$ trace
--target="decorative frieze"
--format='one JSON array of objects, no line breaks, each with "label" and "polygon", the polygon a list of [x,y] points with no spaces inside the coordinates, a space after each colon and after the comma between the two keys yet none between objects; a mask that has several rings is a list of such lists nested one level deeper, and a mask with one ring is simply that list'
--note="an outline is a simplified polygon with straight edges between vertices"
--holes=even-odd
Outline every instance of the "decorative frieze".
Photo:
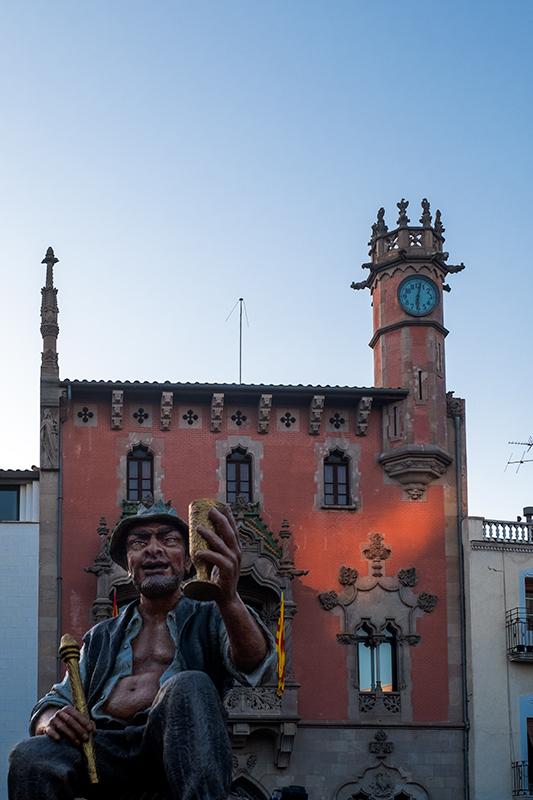
[{"label": "decorative frieze", "polygon": [[361,436],[366,436],[368,424],[368,419],[371,411],[372,403],[372,397],[361,397],[357,407],[356,418],[356,435]]},{"label": "decorative frieze", "polygon": [[211,404],[211,432],[221,432],[222,428],[222,417],[224,405],[224,393],[213,393]]},{"label": "decorative frieze", "polygon": [[112,430],[122,430],[123,412],[123,404],[124,392],[121,390],[112,390],[112,397],[111,420],[111,426]]},{"label": "decorative frieze", "polygon": [[270,421],[270,417],[272,408],[272,394],[261,394],[258,407],[258,433],[263,434],[268,433]]},{"label": "decorative frieze", "polygon": [[322,416],[324,409],[325,396],[315,395],[312,399],[309,411],[309,433],[312,435],[318,435],[320,431]]},{"label": "decorative frieze", "polygon": [[171,427],[173,400],[173,392],[162,392],[160,407],[160,429],[163,431],[169,431]]}]

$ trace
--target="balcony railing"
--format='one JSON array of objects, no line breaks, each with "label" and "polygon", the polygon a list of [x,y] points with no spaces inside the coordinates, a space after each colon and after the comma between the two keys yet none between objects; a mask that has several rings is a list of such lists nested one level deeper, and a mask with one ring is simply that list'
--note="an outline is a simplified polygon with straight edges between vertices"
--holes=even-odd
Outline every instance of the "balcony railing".
[{"label": "balcony railing", "polygon": [[507,653],[509,660],[533,661],[533,614],[522,608],[516,608],[506,612]]},{"label": "balcony railing", "polygon": [[530,784],[529,777],[529,766],[527,761],[521,761],[512,763],[512,770],[513,786],[512,797],[520,797],[533,798],[533,785]]},{"label": "balcony railing", "polygon": [[483,539],[486,540],[498,542],[519,543],[524,544],[533,543],[533,523],[519,522],[483,519]]}]

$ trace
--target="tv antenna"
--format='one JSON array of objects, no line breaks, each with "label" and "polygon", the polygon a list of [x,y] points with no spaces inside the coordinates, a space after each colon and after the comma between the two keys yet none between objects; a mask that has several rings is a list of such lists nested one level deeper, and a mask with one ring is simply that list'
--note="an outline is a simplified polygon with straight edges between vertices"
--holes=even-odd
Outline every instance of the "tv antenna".
[{"label": "tv antenna", "polygon": [[517,445],[522,446],[526,448],[522,454],[522,458],[516,461],[512,461],[513,454],[512,453],[506,466],[505,471],[510,464],[518,464],[516,472],[517,472],[522,464],[533,461],[533,459],[526,459],[525,456],[530,453],[530,452],[533,447],[533,437],[530,436],[527,442],[508,442],[508,444],[513,445]]},{"label": "tv antenna", "polygon": [[225,321],[228,321],[238,304],[239,304],[239,384],[242,384],[242,351],[243,309],[243,307],[246,320],[247,327],[249,327],[248,316],[244,299],[241,296],[235,304]]}]

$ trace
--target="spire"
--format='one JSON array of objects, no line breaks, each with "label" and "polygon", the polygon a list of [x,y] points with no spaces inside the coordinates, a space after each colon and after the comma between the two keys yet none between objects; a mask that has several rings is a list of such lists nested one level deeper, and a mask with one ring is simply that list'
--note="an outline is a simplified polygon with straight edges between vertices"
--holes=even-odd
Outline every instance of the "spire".
[{"label": "spire", "polygon": [[43,338],[43,346],[41,371],[45,373],[58,374],[57,339],[59,331],[58,320],[57,290],[53,283],[53,267],[58,261],[54,254],[53,248],[49,247],[44,258],[41,263],[47,266],[45,286],[41,290],[42,297],[41,310],[41,334]]}]

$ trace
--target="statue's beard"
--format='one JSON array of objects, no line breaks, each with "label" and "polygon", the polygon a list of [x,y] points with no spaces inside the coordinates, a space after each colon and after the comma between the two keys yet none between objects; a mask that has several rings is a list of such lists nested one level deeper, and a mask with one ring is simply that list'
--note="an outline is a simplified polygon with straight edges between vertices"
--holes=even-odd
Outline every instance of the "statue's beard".
[{"label": "statue's beard", "polygon": [[155,599],[172,595],[181,585],[184,576],[183,572],[171,566],[171,574],[167,575],[155,574],[140,580],[134,577],[133,582],[141,594],[149,599]]}]

